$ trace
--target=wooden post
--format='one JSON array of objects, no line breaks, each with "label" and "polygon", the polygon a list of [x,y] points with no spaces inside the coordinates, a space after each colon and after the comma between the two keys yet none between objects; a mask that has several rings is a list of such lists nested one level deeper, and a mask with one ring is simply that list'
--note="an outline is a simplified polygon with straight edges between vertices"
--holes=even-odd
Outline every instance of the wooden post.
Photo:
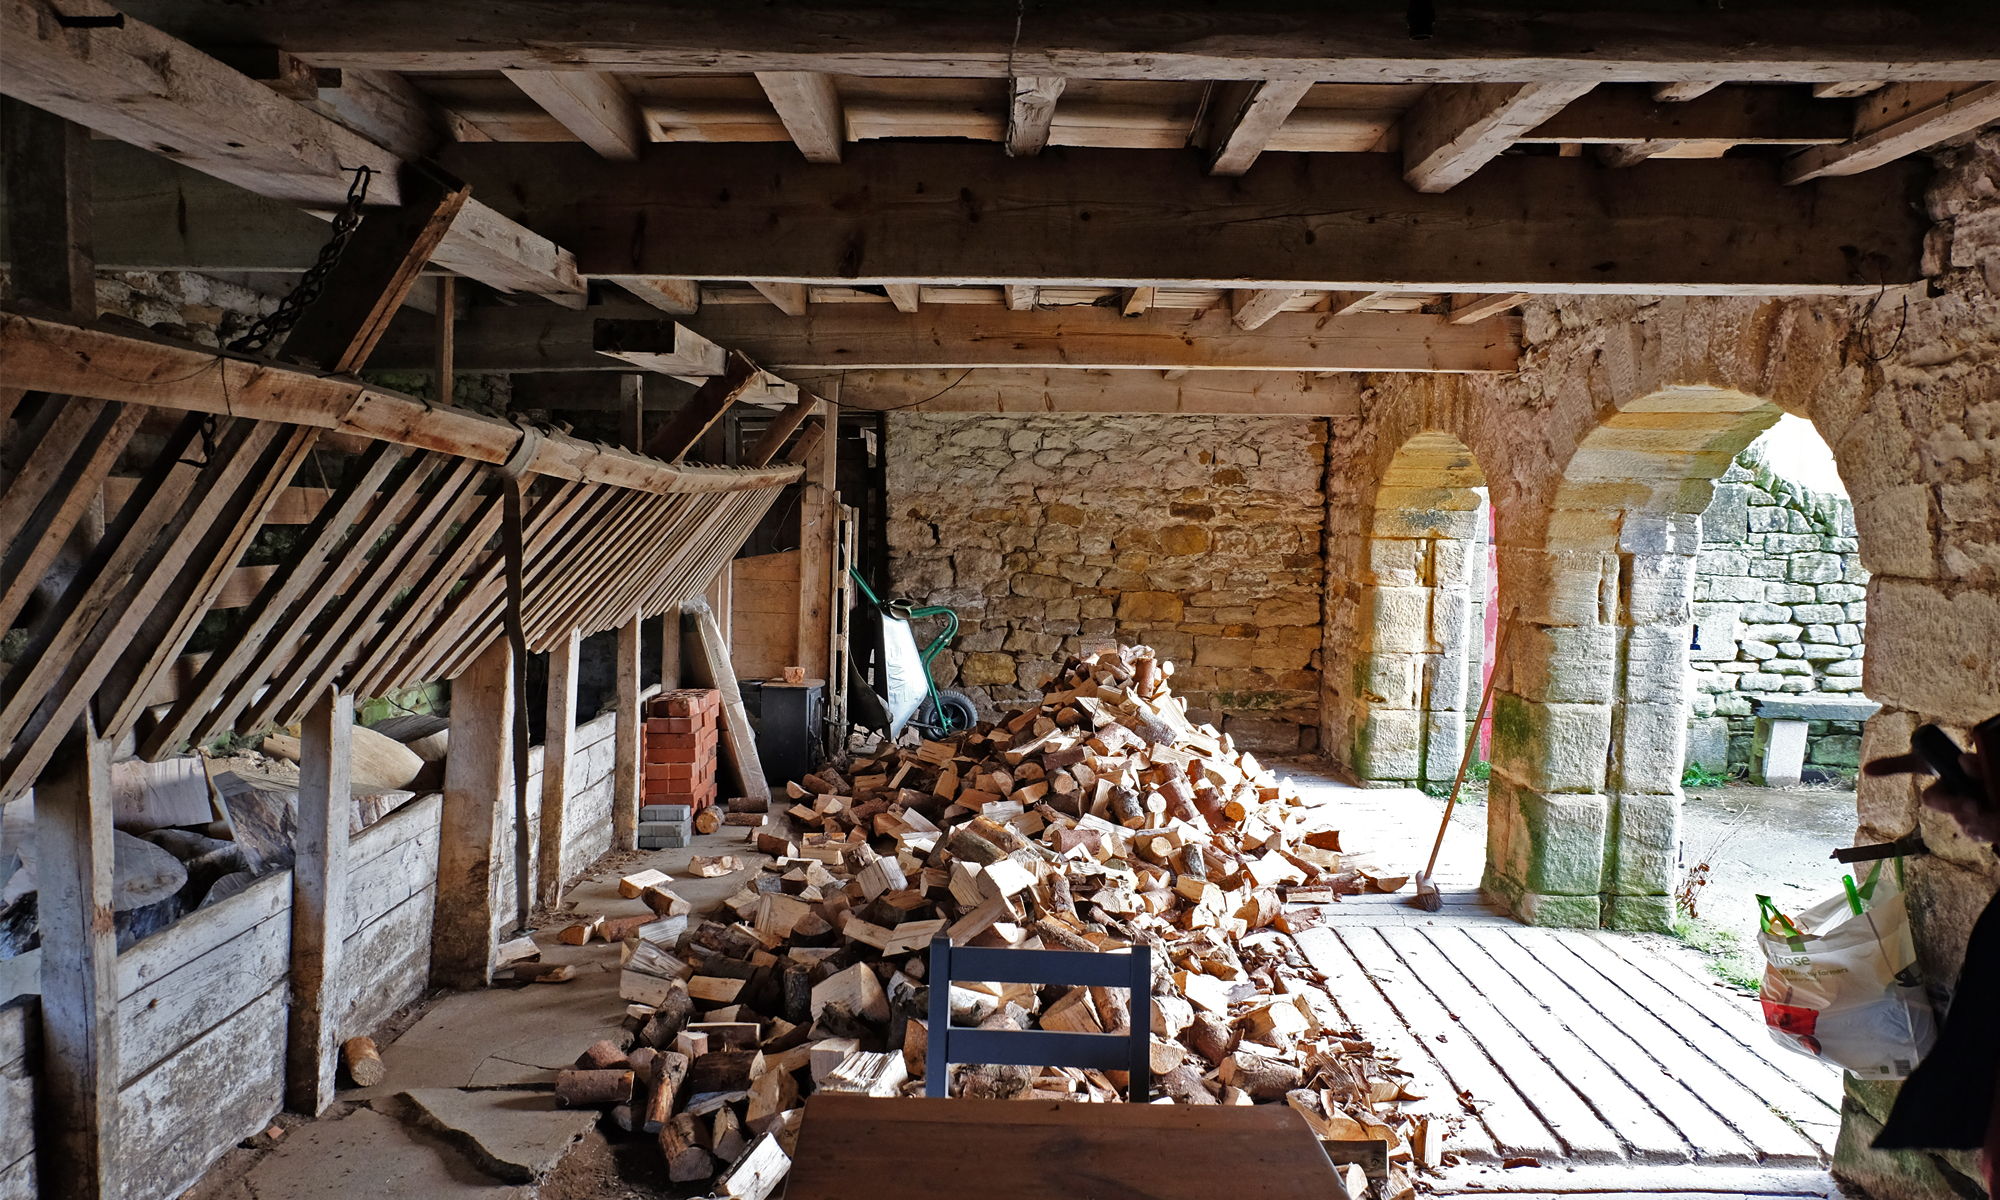
[{"label": "wooden post", "polygon": [[617,715],[615,737],[614,790],[612,805],[612,849],[631,850],[637,847],[637,826],[640,803],[642,715],[640,711],[639,692],[641,687],[640,636],[641,615],[635,610],[629,620],[618,628],[616,644]]},{"label": "wooden post", "polygon": [[502,798],[512,796],[512,649],[506,637],[497,637],[463,674],[453,680],[449,738],[457,748],[447,759],[441,819],[438,877],[432,935],[432,981],[438,985],[465,989],[482,987],[491,982],[494,956],[496,857],[500,847]]},{"label": "wooden post", "polygon": [[97,737],[87,715],[63,743],[38,781],[35,801],[42,964],[43,1071],[36,1107],[38,1168],[44,1196],[69,1200],[120,1195],[117,953],[112,904],[114,869],[109,743]]},{"label": "wooden post", "polygon": [[662,614],[661,687],[663,692],[677,689],[681,686],[682,638],[680,621],[682,616],[677,606]]},{"label": "wooden post", "polygon": [[733,560],[724,563],[705,588],[705,598],[711,609],[725,645],[733,645],[732,605],[733,601]]},{"label": "wooden post", "polygon": [[437,309],[434,318],[436,341],[434,379],[435,404],[449,405],[453,402],[455,342],[455,277],[448,274],[436,276],[435,290]]},{"label": "wooden post", "polygon": [[620,396],[624,425],[624,444],[632,450],[643,450],[645,445],[643,388],[644,376],[637,374],[620,375]]},{"label": "wooden post", "polygon": [[328,687],[313,704],[302,721],[298,825],[293,880],[289,1034],[287,1056],[287,1107],[316,1117],[332,1103],[347,996],[342,977],[342,955],[345,936],[351,794],[350,780],[353,696]]},{"label": "wooden post", "polygon": [[822,401],[821,413],[827,433],[808,462],[800,508],[800,607],[798,660],[808,678],[828,677],[831,634],[831,565],[835,557],[833,543],[837,522],[835,480],[839,407],[831,401]]},{"label": "wooden post", "polygon": [[92,228],[92,155],[90,130],[18,99],[0,97],[0,140],[6,159],[8,225],[12,250],[10,297],[66,310],[88,321],[96,316]]},{"label": "wooden post", "polygon": [[551,910],[560,905],[563,879],[562,855],[569,784],[570,752],[574,736],[581,635],[574,629],[550,650],[546,707],[542,791],[536,885],[536,903]]}]

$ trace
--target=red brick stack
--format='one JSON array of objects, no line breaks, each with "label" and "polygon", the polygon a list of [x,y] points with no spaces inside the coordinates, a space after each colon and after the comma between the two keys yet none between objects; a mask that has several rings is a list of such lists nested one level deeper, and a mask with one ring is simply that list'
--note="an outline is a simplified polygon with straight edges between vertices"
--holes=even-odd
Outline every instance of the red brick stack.
[{"label": "red brick stack", "polygon": [[649,701],[644,731],[642,805],[684,805],[696,810],[713,804],[716,798],[716,772],[720,694],[714,689],[683,689],[661,695]]}]

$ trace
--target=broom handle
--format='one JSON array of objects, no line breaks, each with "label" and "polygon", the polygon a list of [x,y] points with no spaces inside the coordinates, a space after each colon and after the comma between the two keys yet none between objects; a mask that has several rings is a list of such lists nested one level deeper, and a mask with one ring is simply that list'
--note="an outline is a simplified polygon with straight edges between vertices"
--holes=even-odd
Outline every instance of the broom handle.
[{"label": "broom handle", "polygon": [[1478,741],[1478,732],[1485,718],[1493,690],[1493,679],[1502,660],[1506,640],[1519,610],[1518,606],[1501,628],[1497,637],[1492,665],[1494,670],[1488,673],[1474,725],[1468,734],[1467,741],[1442,820],[1428,863],[1422,878],[1429,879],[1434,869],[1448,825],[1455,807],[1456,799]]}]

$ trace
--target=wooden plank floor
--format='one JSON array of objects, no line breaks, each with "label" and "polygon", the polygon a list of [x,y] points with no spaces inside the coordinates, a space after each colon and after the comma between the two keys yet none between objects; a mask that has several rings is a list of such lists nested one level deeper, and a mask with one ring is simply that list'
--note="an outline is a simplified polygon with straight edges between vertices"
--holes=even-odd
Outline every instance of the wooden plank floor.
[{"label": "wooden plank floor", "polygon": [[[1463,1119],[1445,1148],[1463,1161],[1435,1181],[1444,1193],[1827,1195],[1833,1187],[1826,1169],[1838,1130],[1838,1072],[1772,1044],[1751,1002],[1721,989],[1650,939],[1601,932],[1526,928],[1482,906],[1476,893],[1460,890],[1437,915],[1415,910],[1404,896],[1355,898],[1327,908],[1325,923],[1296,935],[1308,959],[1326,975],[1345,1016],[1431,1089],[1421,1111],[1465,1116],[1456,1095],[1468,1092],[1478,1116]],[[1536,1167],[1503,1169],[1501,1162],[1522,1156],[1539,1160]]]}]

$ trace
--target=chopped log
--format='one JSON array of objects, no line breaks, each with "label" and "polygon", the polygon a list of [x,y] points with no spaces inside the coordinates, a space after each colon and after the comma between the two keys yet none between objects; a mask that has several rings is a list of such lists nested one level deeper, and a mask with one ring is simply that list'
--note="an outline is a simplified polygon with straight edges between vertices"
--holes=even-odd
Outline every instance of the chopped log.
[{"label": "chopped log", "polygon": [[627,1056],[627,1063],[634,1072],[640,1084],[645,1085],[652,1077],[653,1062],[657,1059],[659,1051],[652,1047],[642,1045],[630,1051]]},{"label": "chopped log", "polygon": [[683,1183],[708,1179],[715,1174],[715,1161],[701,1141],[705,1133],[691,1114],[681,1113],[672,1117],[658,1132],[659,1143],[668,1167],[669,1179],[674,1182]]},{"label": "chopped log", "polygon": [[555,1093],[558,1106],[571,1108],[595,1105],[630,1103],[636,1078],[630,1069],[608,1070],[565,1070],[558,1072]]},{"label": "chopped log", "polygon": [[1138,792],[1128,788],[1113,786],[1107,798],[1107,806],[1112,819],[1127,828],[1145,828],[1150,822],[1150,816]]},{"label": "chopped log", "polygon": [[693,826],[697,833],[704,834],[714,834],[721,828],[723,821],[722,814],[718,813],[713,807],[706,807],[697,812],[693,819]]},{"label": "chopped log", "polygon": [[909,1077],[908,1068],[901,1050],[882,1053],[859,1051],[849,1055],[821,1082],[820,1089],[826,1092],[855,1094],[880,1097],[896,1097]]},{"label": "chopped log", "polygon": [[1300,1068],[1292,1064],[1239,1050],[1227,1057],[1220,1065],[1220,1077],[1224,1083],[1240,1088],[1254,1098],[1269,1101],[1282,1100],[1287,1092],[1302,1084]]},{"label": "chopped log", "polygon": [[380,1084],[386,1075],[386,1067],[372,1038],[365,1036],[357,1036],[346,1040],[342,1045],[343,1061],[351,1080],[359,1087],[372,1087]]},{"label": "chopped log", "polygon": [[1195,1014],[1186,1031],[1186,1043],[1213,1066],[1220,1066],[1235,1048],[1236,1036],[1228,1021],[1214,1013],[1200,1012]]},{"label": "chopped log", "polygon": [[1172,1097],[1178,1104],[1213,1105],[1218,1102],[1203,1084],[1200,1074],[1188,1065],[1182,1065],[1160,1076],[1156,1082],[1157,1089],[1163,1094]]},{"label": "chopped log", "polygon": [[514,978],[518,981],[542,984],[553,984],[569,982],[578,976],[578,970],[574,964],[549,965],[530,964],[514,967]]},{"label": "chopped log", "polygon": [[726,1163],[731,1162],[747,1148],[747,1142],[742,1133],[740,1121],[734,1109],[725,1105],[714,1112],[711,1128],[711,1152],[719,1162]]},{"label": "chopped log", "polygon": [[565,927],[559,934],[560,940],[568,945],[579,946],[587,944],[600,930],[605,919],[600,916]]},{"label": "chopped log", "polygon": [[506,968],[516,963],[537,961],[540,956],[540,950],[531,937],[525,935],[501,944],[496,951],[495,970]]},{"label": "chopped log", "polygon": [[614,1042],[607,1039],[594,1043],[580,1054],[575,1062],[578,1071],[632,1070],[637,1068],[631,1063],[624,1049]]},{"label": "chopped log", "polygon": [[701,878],[716,878],[742,870],[744,865],[734,855],[710,856],[695,855],[691,860],[690,873]]},{"label": "chopped log", "polygon": [[676,1051],[659,1051],[654,1059],[643,1123],[645,1132],[657,1133],[672,1116],[680,1091],[688,1073],[690,1064],[688,1056]]},{"label": "chopped log", "polygon": [[873,969],[865,963],[858,963],[825,979],[810,990],[810,1016],[817,1020],[829,1004],[840,1004],[856,1017],[879,1024],[888,1022],[890,1014],[887,998]]},{"label": "chopped log", "polygon": [[685,1086],[690,1098],[709,1094],[747,1091],[755,1076],[761,1072],[764,1057],[759,1050],[712,1050],[690,1064]]},{"label": "chopped log", "polygon": [[639,896],[657,916],[686,916],[691,910],[691,904],[677,893],[663,886],[656,885],[647,887]]},{"label": "chopped log", "polygon": [[647,869],[621,878],[619,884],[619,892],[622,898],[633,899],[639,898],[648,887],[662,886],[671,881],[671,877],[664,872],[654,869]]},{"label": "chopped log", "polygon": [[606,942],[621,942],[637,934],[643,928],[657,920],[656,914],[642,914],[642,915],[603,919],[597,935]]},{"label": "chopped log", "polygon": [[751,1083],[745,1123],[748,1128],[759,1130],[763,1121],[797,1106],[799,1099],[797,1082],[790,1071],[779,1069],[768,1069]]},{"label": "chopped log", "polygon": [[1035,920],[1032,927],[1041,938],[1046,948],[1059,949],[1082,952],[1097,952],[1099,947],[1074,932],[1062,922],[1049,918]]},{"label": "chopped log", "polygon": [[787,1176],[791,1161],[775,1132],[764,1132],[736,1161],[716,1183],[717,1194],[730,1200],[766,1200]]}]

